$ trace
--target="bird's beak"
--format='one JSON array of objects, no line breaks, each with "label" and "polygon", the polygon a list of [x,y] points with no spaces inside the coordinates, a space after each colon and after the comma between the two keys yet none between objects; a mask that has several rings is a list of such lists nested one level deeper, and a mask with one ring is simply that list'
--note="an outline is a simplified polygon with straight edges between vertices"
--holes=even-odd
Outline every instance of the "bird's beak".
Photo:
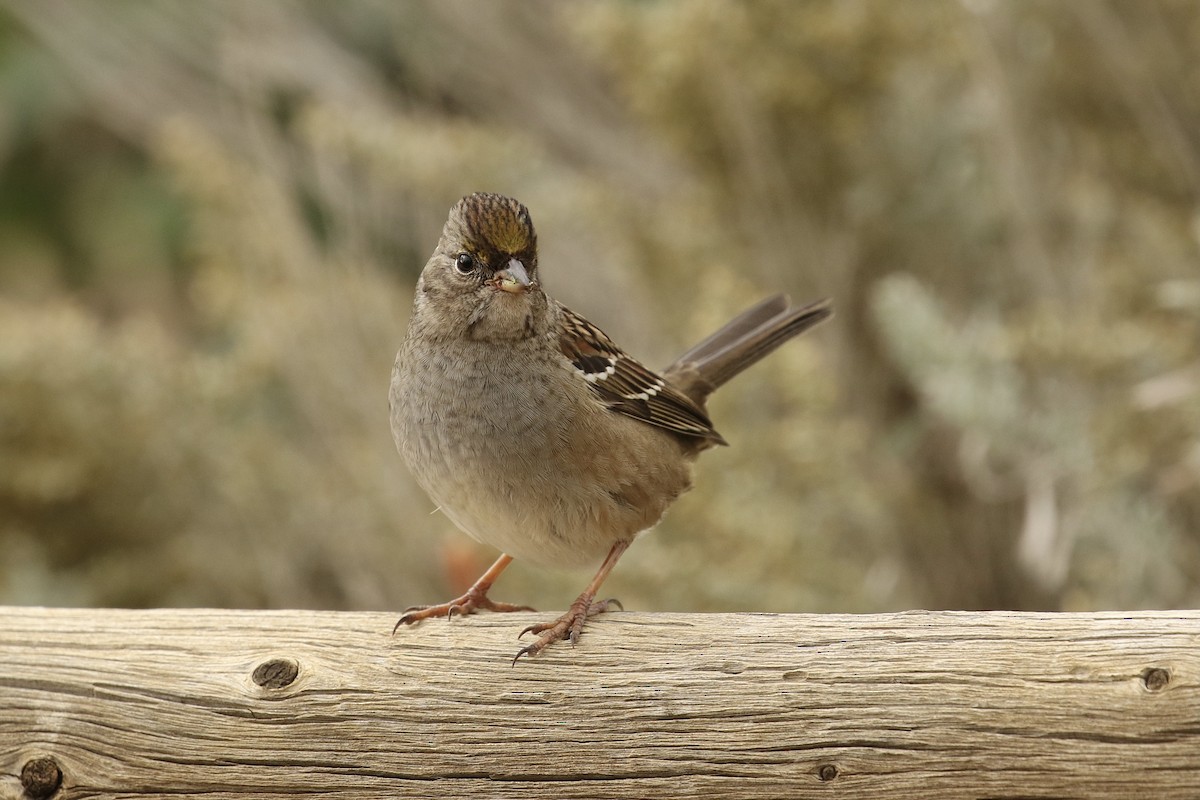
[{"label": "bird's beak", "polygon": [[531,280],[523,264],[518,259],[512,258],[505,269],[497,273],[494,278],[496,287],[503,291],[511,293],[518,293],[526,291],[531,286]]}]

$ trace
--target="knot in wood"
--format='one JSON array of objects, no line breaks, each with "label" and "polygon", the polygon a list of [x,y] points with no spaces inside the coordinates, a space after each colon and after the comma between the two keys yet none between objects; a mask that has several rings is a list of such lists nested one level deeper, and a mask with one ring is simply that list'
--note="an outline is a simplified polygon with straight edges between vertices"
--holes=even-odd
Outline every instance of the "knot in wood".
[{"label": "knot in wood", "polygon": [[252,675],[253,682],[264,689],[279,689],[289,685],[296,679],[299,669],[298,665],[294,660],[286,658],[274,658],[259,664],[255,669]]},{"label": "knot in wood", "polygon": [[1170,672],[1166,669],[1158,667],[1152,667],[1144,670],[1141,675],[1143,684],[1148,691],[1155,692],[1160,691],[1166,688],[1170,681]]},{"label": "knot in wood", "polygon": [[834,780],[838,775],[838,768],[833,764],[823,764],[818,767],[817,774],[820,781],[827,782]]},{"label": "knot in wood", "polygon": [[34,800],[44,800],[50,797],[59,789],[62,779],[62,772],[54,759],[49,757],[39,757],[26,762],[21,769],[20,781],[26,795]]}]

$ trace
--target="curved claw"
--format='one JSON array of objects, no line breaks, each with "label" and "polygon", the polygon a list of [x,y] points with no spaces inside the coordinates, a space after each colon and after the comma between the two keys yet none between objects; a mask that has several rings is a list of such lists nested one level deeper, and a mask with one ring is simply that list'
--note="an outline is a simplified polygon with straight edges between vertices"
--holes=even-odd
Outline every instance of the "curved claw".
[{"label": "curved claw", "polygon": [[420,612],[437,608],[436,606],[422,605],[416,605],[406,608],[396,623],[393,628],[392,635],[396,633],[402,625],[413,624],[427,617],[420,614]]},{"label": "curved claw", "polygon": [[512,666],[515,666],[521,656],[529,654],[535,654],[535,645],[531,645],[521,648],[514,657],[512,661]]}]

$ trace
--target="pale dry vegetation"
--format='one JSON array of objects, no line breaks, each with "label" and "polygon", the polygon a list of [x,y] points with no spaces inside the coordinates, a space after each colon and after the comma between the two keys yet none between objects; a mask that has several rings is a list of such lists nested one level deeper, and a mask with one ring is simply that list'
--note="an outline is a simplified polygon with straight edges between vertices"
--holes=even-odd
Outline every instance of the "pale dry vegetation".
[{"label": "pale dry vegetation", "polygon": [[[1192,2],[688,2],[105,2],[0,0],[0,603],[282,606],[388,609],[443,598],[491,558],[435,513],[394,452],[386,420],[386,385],[416,277],[454,200],[466,191],[495,190],[523,198],[539,227],[544,278],[553,292],[655,366],[765,292],[834,297],[839,316],[717,395],[713,417],[733,446],[705,456],[696,489],[622,563],[608,588],[637,610],[842,610],[1197,606],[1200,594],[1200,7]],[[565,606],[581,578],[514,567],[495,595],[548,608]]]}]

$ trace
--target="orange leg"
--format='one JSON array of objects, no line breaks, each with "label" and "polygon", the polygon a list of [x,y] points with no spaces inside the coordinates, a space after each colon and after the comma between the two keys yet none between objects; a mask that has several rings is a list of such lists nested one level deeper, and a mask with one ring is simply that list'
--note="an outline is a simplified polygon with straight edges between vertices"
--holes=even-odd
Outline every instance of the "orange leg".
[{"label": "orange leg", "polygon": [[480,609],[499,612],[534,611],[533,607],[494,601],[487,597],[487,592],[495,581],[512,560],[511,556],[503,553],[494,564],[461,596],[448,602],[436,605],[409,607],[393,628],[393,635],[402,625],[415,623],[436,616],[445,616],[451,619],[455,614],[468,615]]},{"label": "orange leg", "polygon": [[595,596],[600,586],[609,574],[621,556],[632,542],[619,540],[613,546],[596,574],[585,590],[571,605],[567,612],[553,622],[537,624],[524,629],[519,636],[529,633],[540,634],[537,640],[519,651],[513,661],[514,665],[522,655],[535,656],[551,644],[568,638],[573,645],[577,642],[585,622],[590,617],[608,610],[611,604],[621,608],[620,603],[612,599],[596,602]]}]

